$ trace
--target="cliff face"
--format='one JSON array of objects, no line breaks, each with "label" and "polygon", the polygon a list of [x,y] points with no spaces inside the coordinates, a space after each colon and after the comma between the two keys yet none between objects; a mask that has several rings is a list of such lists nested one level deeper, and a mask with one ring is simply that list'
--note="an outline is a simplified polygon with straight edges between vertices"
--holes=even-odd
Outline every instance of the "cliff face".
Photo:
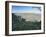
[{"label": "cliff face", "polygon": [[26,21],[40,21],[41,19],[41,14],[29,13],[15,13],[15,15],[20,16],[22,16],[20,17],[26,19]]}]

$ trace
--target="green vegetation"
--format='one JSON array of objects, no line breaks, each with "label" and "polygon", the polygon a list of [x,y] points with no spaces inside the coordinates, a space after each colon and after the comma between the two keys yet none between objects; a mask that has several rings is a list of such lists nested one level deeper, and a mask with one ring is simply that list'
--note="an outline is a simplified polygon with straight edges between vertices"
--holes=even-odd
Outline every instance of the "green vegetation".
[{"label": "green vegetation", "polygon": [[30,21],[26,21],[26,19],[22,18],[20,17],[22,16],[18,16],[13,13],[12,14],[12,31],[16,31],[23,30],[37,30],[41,29],[41,21],[39,22],[35,21],[35,22]]}]

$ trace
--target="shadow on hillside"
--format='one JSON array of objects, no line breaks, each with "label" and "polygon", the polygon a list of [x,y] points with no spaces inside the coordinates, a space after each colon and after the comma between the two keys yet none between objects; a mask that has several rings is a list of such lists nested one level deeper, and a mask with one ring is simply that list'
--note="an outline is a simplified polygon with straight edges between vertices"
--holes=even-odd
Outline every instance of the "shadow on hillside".
[{"label": "shadow on hillside", "polygon": [[16,31],[23,30],[37,30],[41,29],[41,21],[37,22],[37,21],[34,22],[30,21],[26,21],[26,19],[22,18],[21,17],[21,16],[14,15],[14,13],[12,13],[12,31]]}]

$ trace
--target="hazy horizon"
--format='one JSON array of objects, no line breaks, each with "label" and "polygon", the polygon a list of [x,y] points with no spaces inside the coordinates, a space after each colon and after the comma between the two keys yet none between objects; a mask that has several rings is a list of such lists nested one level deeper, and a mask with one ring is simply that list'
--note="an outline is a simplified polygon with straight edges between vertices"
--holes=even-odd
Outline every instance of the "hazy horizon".
[{"label": "hazy horizon", "polygon": [[26,19],[26,21],[40,21],[41,19],[41,15],[39,14],[27,13],[14,13],[15,15],[20,16],[22,16],[20,17]]}]

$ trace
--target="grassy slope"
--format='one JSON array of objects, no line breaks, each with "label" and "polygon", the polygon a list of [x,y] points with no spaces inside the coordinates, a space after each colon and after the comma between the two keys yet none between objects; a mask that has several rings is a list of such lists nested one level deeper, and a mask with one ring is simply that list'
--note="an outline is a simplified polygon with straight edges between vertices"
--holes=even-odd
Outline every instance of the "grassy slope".
[{"label": "grassy slope", "polygon": [[16,31],[23,30],[36,30],[41,29],[41,21],[37,22],[39,21],[31,22],[33,21],[26,21],[26,19],[22,18],[20,17],[22,16],[17,16],[13,14],[12,15],[12,31]]}]

